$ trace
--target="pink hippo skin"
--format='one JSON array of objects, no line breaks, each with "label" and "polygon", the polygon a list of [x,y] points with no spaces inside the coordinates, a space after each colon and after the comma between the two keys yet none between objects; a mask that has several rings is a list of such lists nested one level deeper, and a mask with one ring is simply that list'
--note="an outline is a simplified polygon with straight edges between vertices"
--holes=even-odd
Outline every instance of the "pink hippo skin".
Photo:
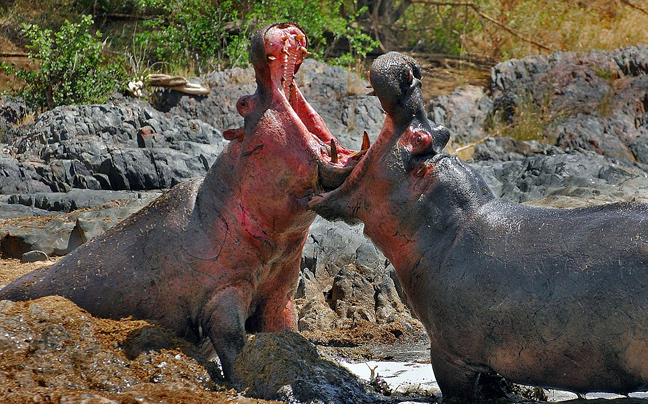
[{"label": "pink hippo skin", "polygon": [[581,393],[596,392],[625,393],[648,390],[648,204],[622,203],[575,209],[552,209],[532,207],[495,198],[481,176],[457,158],[442,152],[450,134],[443,126],[432,127],[426,117],[418,65],[412,58],[392,52],[376,59],[370,73],[370,81],[387,115],[379,137],[340,187],[314,198],[309,205],[326,218],[365,222],[364,231],[391,261],[412,307],[425,326],[431,342],[431,362],[445,402],[472,403],[508,395],[499,378],[527,385],[557,388]]},{"label": "pink hippo skin", "polygon": [[244,128],[226,131],[223,135],[231,141],[203,179],[180,184],[114,228],[80,247],[51,268],[26,274],[0,291],[0,299],[23,300],[49,295],[62,295],[96,316],[120,319],[129,316],[156,322],[195,342],[207,336],[218,354],[225,378],[231,380],[233,362],[246,340],[246,330],[270,332],[296,327],[293,296],[298,280],[301,249],[316,213],[307,210],[307,201],[317,188],[330,189],[340,184],[359,155],[337,147],[321,118],[304,99],[292,78],[306,55],[307,38],[298,26],[287,23],[273,25],[256,33],[251,46],[251,60],[255,69],[257,84],[256,93],[238,100],[237,109],[244,118]]}]

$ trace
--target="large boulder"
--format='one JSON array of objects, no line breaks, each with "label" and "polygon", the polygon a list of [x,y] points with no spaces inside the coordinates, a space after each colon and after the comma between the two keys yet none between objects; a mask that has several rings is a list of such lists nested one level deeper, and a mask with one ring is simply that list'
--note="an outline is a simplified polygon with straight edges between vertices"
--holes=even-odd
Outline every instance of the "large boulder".
[{"label": "large boulder", "polygon": [[646,163],[646,151],[644,146],[648,130],[648,45],[641,45],[609,51],[594,51],[586,53],[560,52],[549,55],[540,55],[506,61],[492,67],[490,91],[469,86],[458,89],[451,95],[438,98],[430,103],[429,116],[435,123],[444,124],[452,130],[454,143],[459,146],[483,141],[487,135],[486,128],[494,122],[513,125],[531,114],[536,116],[541,134],[537,140],[560,147],[568,152],[593,152],[627,164]]}]

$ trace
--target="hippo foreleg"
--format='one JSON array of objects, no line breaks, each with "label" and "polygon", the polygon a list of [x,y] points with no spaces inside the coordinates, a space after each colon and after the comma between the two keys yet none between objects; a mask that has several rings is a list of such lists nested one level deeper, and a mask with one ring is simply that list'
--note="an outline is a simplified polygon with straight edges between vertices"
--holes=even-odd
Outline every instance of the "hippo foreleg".
[{"label": "hippo foreleg", "polygon": [[232,381],[234,361],[246,343],[245,321],[247,314],[244,308],[249,307],[249,301],[247,301],[240,290],[234,288],[230,288],[220,292],[210,300],[204,311],[202,328],[204,333],[209,337],[219,357],[223,374],[226,380]]},{"label": "hippo foreleg", "polygon": [[431,347],[431,360],[434,373],[437,382],[445,397],[451,397],[450,401],[444,398],[443,403],[461,403],[472,402],[477,399],[482,399],[493,400],[510,397],[511,393],[508,387],[508,383],[500,376],[487,369],[482,370],[477,370],[458,359],[451,357],[437,347],[436,348],[434,342]]},{"label": "hippo foreleg", "polygon": [[268,304],[264,307],[262,317],[262,324],[261,331],[266,332],[277,332],[286,329],[290,329],[296,332],[297,322],[297,316],[294,307],[294,298],[282,296],[275,304]]}]

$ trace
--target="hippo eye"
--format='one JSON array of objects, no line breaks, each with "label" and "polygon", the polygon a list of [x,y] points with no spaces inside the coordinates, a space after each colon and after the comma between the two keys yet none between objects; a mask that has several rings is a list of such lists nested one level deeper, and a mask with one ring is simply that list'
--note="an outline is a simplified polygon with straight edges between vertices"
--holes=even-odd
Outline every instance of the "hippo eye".
[{"label": "hippo eye", "polygon": [[415,64],[411,67],[413,68],[413,74],[415,78],[420,79],[422,78],[420,68],[417,64]]},{"label": "hippo eye", "polygon": [[246,107],[247,106],[247,102],[245,100],[241,100],[240,103],[240,104],[242,107]]}]

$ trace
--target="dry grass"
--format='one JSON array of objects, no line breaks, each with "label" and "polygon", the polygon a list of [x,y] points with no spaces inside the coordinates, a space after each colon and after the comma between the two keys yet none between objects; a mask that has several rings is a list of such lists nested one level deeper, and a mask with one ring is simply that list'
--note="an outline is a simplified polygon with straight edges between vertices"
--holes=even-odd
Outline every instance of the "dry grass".
[{"label": "dry grass", "polygon": [[[551,51],[572,51],[581,52],[596,49],[611,49],[648,42],[648,30],[642,28],[648,25],[648,5],[645,1],[627,0],[643,9],[632,8],[621,0],[539,0],[486,0],[472,2],[483,15],[479,16],[474,8],[454,5],[438,6],[432,4],[427,0],[419,0],[427,3],[413,4],[408,11],[408,19],[401,22],[411,46],[425,47],[427,51],[440,51],[438,46],[446,46],[446,52],[460,52],[467,55],[486,57],[498,61],[504,59],[519,58],[533,54],[550,52],[525,39],[544,45]],[[489,22],[484,15],[494,20]]]}]

